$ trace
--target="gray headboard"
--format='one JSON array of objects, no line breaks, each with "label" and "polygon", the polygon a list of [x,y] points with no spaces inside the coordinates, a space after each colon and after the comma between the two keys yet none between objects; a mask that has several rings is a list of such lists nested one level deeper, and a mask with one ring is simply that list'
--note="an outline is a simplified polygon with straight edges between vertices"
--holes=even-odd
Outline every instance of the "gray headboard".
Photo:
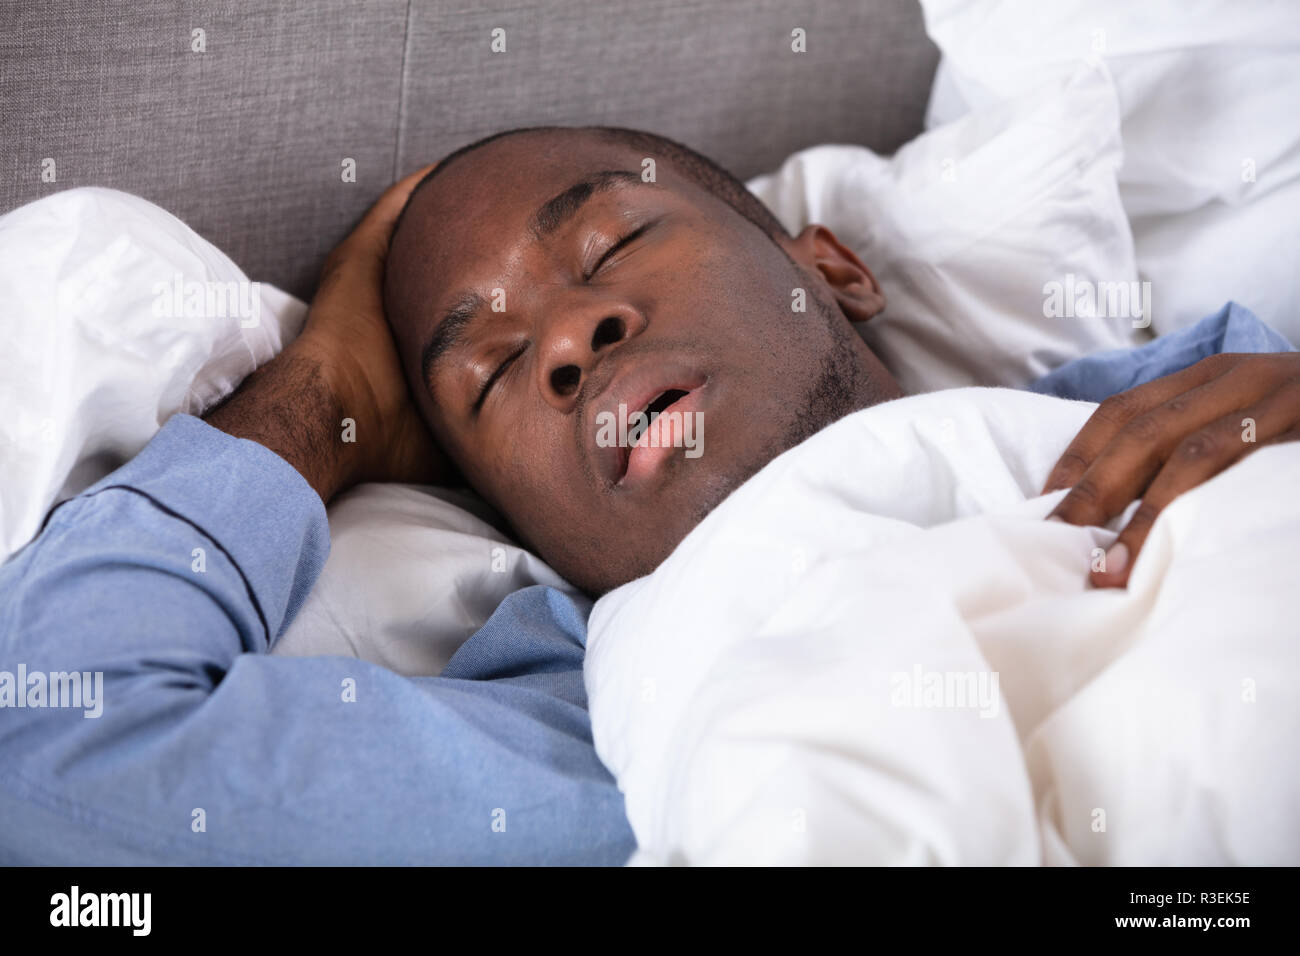
[{"label": "gray headboard", "polygon": [[[232,256],[249,275],[308,298],[325,255],[394,178],[490,132],[521,125],[599,123],[647,128],[693,145],[744,177],[769,169],[794,150],[821,142],[855,142],[889,153],[919,131],[938,53],[925,37],[917,0],[572,0],[371,0],[306,0],[290,3],[151,0],[21,0],[0,6],[0,213],[59,189],[88,185],[110,186],[142,195],[177,215]],[[806,52],[791,51],[793,29],[806,31]],[[492,52],[493,29],[505,30],[505,52]],[[356,182],[343,182],[343,160],[355,160]]]}]

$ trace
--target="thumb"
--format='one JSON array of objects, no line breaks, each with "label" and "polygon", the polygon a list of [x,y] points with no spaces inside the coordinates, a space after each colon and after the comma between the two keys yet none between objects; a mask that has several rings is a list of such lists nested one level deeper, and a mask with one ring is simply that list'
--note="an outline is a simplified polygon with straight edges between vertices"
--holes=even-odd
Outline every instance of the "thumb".
[{"label": "thumb", "polygon": [[341,257],[365,256],[374,260],[373,265],[380,265],[387,253],[393,229],[411,194],[424,177],[436,167],[435,163],[424,166],[388,187],[367,212],[353,231],[336,250]]}]

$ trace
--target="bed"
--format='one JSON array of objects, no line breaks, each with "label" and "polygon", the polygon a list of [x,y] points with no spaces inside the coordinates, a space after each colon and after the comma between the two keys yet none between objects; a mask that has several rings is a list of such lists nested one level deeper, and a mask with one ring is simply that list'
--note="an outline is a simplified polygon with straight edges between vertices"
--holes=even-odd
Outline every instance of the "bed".
[{"label": "bed", "polygon": [[[1300,186],[1300,134],[1273,122],[1274,104],[1227,94],[1238,83],[1280,100],[1295,94],[1295,42],[1239,54],[1260,36],[1284,38],[1281,7],[1226,10],[1237,35],[1206,15],[1171,31],[1120,30],[1114,11],[1061,24],[1073,6],[1006,5],[984,24],[970,6],[944,0],[815,3],[574,3],[485,9],[465,3],[320,3],[307,9],[78,5],[63,1],[36,11],[9,10],[0,26],[0,88],[6,93],[0,148],[0,215],[67,189],[95,187],[21,233],[0,227],[0,300],[16,301],[4,270],[46,290],[10,310],[7,340],[99,375],[105,359],[82,341],[87,328],[109,341],[118,329],[98,303],[146,295],[145,273],[79,268],[101,282],[65,309],[66,276],[22,268],[23,247],[82,230],[90,247],[112,250],[129,222],[171,235],[166,254],[151,253],[151,271],[266,282],[261,328],[194,351],[195,367],[246,345],[239,364],[203,378],[139,384],[122,364],[110,384],[118,397],[135,387],[140,420],[101,426],[74,394],[66,418],[26,414],[3,390],[12,383],[34,394],[39,377],[0,376],[0,404],[18,409],[12,445],[34,447],[58,433],[71,450],[21,528],[0,507],[1,560],[31,536],[44,509],[130,458],[172,412],[199,413],[295,333],[325,255],[393,179],[484,135],[517,125],[594,123],[647,128],[687,142],[734,170],[791,230],[823,221],[869,261],[896,307],[872,323],[869,341],[912,396],[873,419],[834,427],[847,449],[894,441],[898,468],[875,477],[883,488],[914,452],[929,468],[953,452],[951,435],[995,435],[955,476],[995,476],[933,497],[988,506],[892,515],[893,504],[921,508],[920,484],[864,509],[862,540],[839,542],[829,518],[816,537],[818,493],[838,506],[858,490],[805,488],[788,457],[783,471],[812,516],[752,538],[742,496],[710,524],[740,553],[766,556],[751,575],[772,607],[747,598],[744,585],[696,573],[689,548],[655,573],[660,581],[703,581],[752,611],[750,629],[713,628],[712,671],[656,690],[689,739],[623,706],[656,671],[654,629],[704,649],[708,635],[640,613],[657,584],[603,598],[592,618],[587,677],[599,755],[620,780],[645,862],[832,862],[870,846],[878,858],[935,862],[1294,862],[1300,834],[1281,808],[1300,785],[1288,768],[1261,804],[1226,791],[1269,758],[1241,741],[1290,746],[1299,724],[1283,690],[1295,671],[1294,629],[1279,581],[1300,527],[1296,508],[1270,515],[1261,504],[1296,476],[1295,448],[1276,450],[1250,473],[1257,490],[1220,483],[1199,502],[1254,501],[1254,529],[1284,528],[1270,552],[1236,540],[1241,593],[1254,586],[1258,646],[1216,640],[1235,621],[1151,615],[1151,626],[1087,617],[1096,663],[1122,691],[1170,670],[1190,637],[1205,644],[1197,672],[1225,714],[1213,754],[1190,750],[1143,807],[1125,804],[1133,765],[1150,763],[1184,737],[1152,737],[1080,784],[1053,772],[1062,737],[1090,751],[1108,714],[1123,734],[1127,711],[1062,693],[1040,708],[1056,728],[980,713],[971,747],[935,722],[936,739],[994,772],[989,807],[966,799],[970,775],[936,771],[929,828],[915,826],[916,793],[894,792],[878,814],[842,808],[838,772],[781,773],[788,755],[838,754],[835,733],[856,721],[898,719],[896,711],[862,712],[860,688],[910,673],[907,655],[880,664],[852,628],[841,659],[763,659],[758,630],[796,646],[808,622],[781,614],[807,563],[863,552],[891,583],[892,539],[867,554],[875,522],[910,520],[915,569],[995,540],[1053,548],[1058,563],[1028,561],[1016,602],[989,607],[978,554],[944,578],[961,614],[939,622],[937,650],[980,671],[1019,636],[1071,617],[1081,585],[1073,563],[1114,534],[1044,526],[1035,488],[1089,409],[1016,394],[997,398],[1044,432],[986,427],[1002,414],[976,386],[1020,387],[1072,357],[1175,330],[1222,305],[1225,287],[1297,341],[1300,292],[1294,273]],[[499,532],[494,517],[463,493],[406,486],[362,486],[330,504],[331,562],[275,653],[352,654],[410,676],[432,675],[512,588],[566,583]],[[1146,839],[1141,822],[1174,800],[1188,771],[1204,767],[1233,813],[1221,856]],[[1052,280],[1076,276],[1157,285],[1157,308],[1099,325],[1051,321],[1043,297]],[[932,579],[900,580],[893,636],[909,648]],[[1197,565],[1171,563],[1169,579],[1147,581],[1149,604],[1209,592]],[[1023,716],[1039,686],[1064,687],[1079,662],[1026,675],[1011,702]],[[1238,685],[1259,675],[1277,708],[1265,739]],[[800,593],[800,607],[887,606],[888,587],[879,594]],[[1138,635],[1167,654],[1138,674],[1112,636]],[[1185,507],[1166,536],[1229,552]],[[1094,812],[1128,805],[1129,830],[1099,849]],[[32,331],[50,313],[78,334],[75,354]],[[748,734],[772,749],[767,764],[725,749]],[[769,705],[796,666],[810,671],[781,708]],[[690,719],[709,693],[726,696],[714,722]],[[803,455],[848,459],[824,432]],[[727,779],[714,779],[677,753],[704,753]],[[846,841],[847,824],[897,821]],[[1180,121],[1180,102],[1208,118],[1199,126]],[[899,763],[864,751],[854,768]],[[1292,80],[1259,84],[1261,63]],[[1011,821],[985,840],[980,819]],[[820,691],[840,679],[840,711]],[[1221,95],[1219,114],[1188,93]],[[1026,605],[1031,583],[1055,603]],[[1216,161],[1215,180],[1190,161]],[[1240,134],[1248,118],[1269,136]],[[1169,150],[1171,128],[1191,145]],[[723,616],[725,603],[696,602]]]}]

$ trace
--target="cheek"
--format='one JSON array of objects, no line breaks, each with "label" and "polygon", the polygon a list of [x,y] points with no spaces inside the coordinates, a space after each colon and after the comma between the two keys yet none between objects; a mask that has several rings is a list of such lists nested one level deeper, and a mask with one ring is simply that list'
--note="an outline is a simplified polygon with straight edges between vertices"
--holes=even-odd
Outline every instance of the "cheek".
[{"label": "cheek", "polygon": [[734,235],[726,235],[698,245],[686,275],[696,309],[706,309],[733,330],[756,331],[789,325],[793,289],[803,284],[800,276],[792,272],[790,263],[774,244],[760,237],[761,245],[756,246],[751,242],[738,242]]},{"label": "cheek", "polygon": [[498,510],[514,521],[521,517],[519,505],[530,500],[535,489],[530,486],[529,478],[533,473],[532,465],[520,443],[514,440],[487,444],[487,450],[469,458],[466,476],[470,484]]},{"label": "cheek", "polygon": [[572,451],[574,441],[566,420],[554,420],[535,412],[513,412],[507,425],[486,431],[478,442],[477,450],[466,454],[465,475],[470,484],[516,527],[527,535],[548,524],[548,516],[563,515],[569,489],[576,487],[579,481]]}]

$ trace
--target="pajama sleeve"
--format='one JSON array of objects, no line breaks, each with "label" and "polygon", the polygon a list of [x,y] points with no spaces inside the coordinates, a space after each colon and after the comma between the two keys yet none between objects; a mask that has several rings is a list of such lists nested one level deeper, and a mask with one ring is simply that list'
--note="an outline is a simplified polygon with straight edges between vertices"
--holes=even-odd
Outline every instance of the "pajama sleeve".
[{"label": "pajama sleeve", "polygon": [[510,597],[436,678],[407,678],[362,660],[341,657],[287,658],[267,654],[309,593],[329,551],[328,524],[320,498],[291,466],[265,447],[224,434],[190,415],[173,417],[136,459],[53,511],[41,533],[0,569],[0,864],[266,864],[623,863],[634,849],[621,795],[593,750],[581,673],[588,606],[551,588],[531,587]]}]

